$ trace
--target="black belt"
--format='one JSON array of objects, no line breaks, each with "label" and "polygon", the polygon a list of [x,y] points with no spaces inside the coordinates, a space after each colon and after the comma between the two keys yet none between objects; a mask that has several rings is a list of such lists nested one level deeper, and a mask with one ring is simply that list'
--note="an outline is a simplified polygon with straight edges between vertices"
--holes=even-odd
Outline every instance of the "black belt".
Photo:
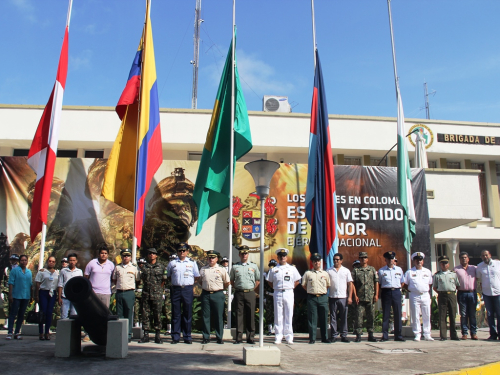
[{"label": "black belt", "polygon": [[455,294],[455,291],[438,291],[438,294]]},{"label": "black belt", "polygon": [[402,288],[395,288],[385,287],[380,289],[393,290],[399,290]]},{"label": "black belt", "polygon": [[175,288],[180,288],[191,287],[194,285],[172,285],[174,289]]},{"label": "black belt", "polygon": [[251,292],[255,289],[235,289],[235,292],[241,292],[246,293]]},{"label": "black belt", "polygon": [[223,289],[218,290],[214,291],[210,291],[203,289],[203,291],[204,291],[211,294],[223,291]]},{"label": "black belt", "polygon": [[461,293],[475,293],[475,291],[473,290],[459,290],[456,292]]},{"label": "black belt", "polygon": [[316,294],[308,293],[308,295],[315,296],[316,297],[320,297],[326,295],[326,293],[324,294]]},{"label": "black belt", "polygon": [[123,292],[121,293],[131,291],[135,291],[135,289],[128,289],[126,290],[117,290],[117,292]]}]

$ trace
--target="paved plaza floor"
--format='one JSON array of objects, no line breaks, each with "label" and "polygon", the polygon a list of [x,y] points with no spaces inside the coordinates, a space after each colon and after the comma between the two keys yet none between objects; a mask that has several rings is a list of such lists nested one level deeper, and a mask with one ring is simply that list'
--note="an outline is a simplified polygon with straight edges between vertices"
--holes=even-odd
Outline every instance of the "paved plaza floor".
[{"label": "paved plaza floor", "polygon": [[[162,345],[152,343],[140,344],[135,341],[130,344],[128,357],[124,359],[107,359],[102,356],[88,354],[66,359],[54,357],[56,333],[50,341],[41,341],[35,336],[24,336],[22,340],[6,340],[6,331],[0,331],[0,374],[7,374],[107,374],[205,374],[209,373],[224,374],[245,374],[249,373],[270,374],[346,374],[350,375],[387,374],[407,375],[414,374],[429,374],[478,366],[500,361],[500,340],[493,342],[485,341],[489,335],[487,331],[478,332],[479,341],[439,341],[439,332],[433,331],[434,342],[408,340],[404,342],[386,342],[368,343],[366,333],[361,343],[308,344],[307,334],[296,334],[294,345],[281,344],[281,365],[276,367],[265,366],[261,367],[245,366],[243,362],[243,344],[235,345],[229,340],[223,345],[212,343],[201,345],[201,335],[193,334],[194,342],[191,346],[183,343],[172,345],[169,337],[165,338],[166,342]],[[273,345],[273,337],[266,336],[264,345]],[[93,343],[84,343],[83,347],[91,346]],[[354,336],[350,335],[348,339],[353,340]]]}]

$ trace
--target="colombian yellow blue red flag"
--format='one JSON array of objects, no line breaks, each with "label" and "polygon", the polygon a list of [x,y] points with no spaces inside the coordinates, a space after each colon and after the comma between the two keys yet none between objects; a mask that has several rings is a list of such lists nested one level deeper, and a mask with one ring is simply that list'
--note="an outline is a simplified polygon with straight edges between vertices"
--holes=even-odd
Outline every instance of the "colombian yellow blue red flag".
[{"label": "colombian yellow blue red flag", "polygon": [[102,192],[103,196],[121,206],[134,212],[134,235],[137,239],[137,245],[141,246],[142,230],[145,217],[145,199],[155,173],[163,162],[158,93],[152,31],[150,17],[150,6],[148,0],[146,12],[146,20],[140,44],[132,65],[127,83],[116,108],[116,112],[123,121],[108,160]]}]

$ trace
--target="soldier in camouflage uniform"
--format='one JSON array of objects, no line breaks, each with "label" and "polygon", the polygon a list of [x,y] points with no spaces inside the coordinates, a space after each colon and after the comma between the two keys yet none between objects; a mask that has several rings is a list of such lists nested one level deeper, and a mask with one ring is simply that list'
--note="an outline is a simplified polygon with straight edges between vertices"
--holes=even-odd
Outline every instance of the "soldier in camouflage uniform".
[{"label": "soldier in camouflage uniform", "polygon": [[154,328],[156,333],[155,338],[155,343],[162,344],[163,342],[160,337],[161,321],[161,312],[163,301],[164,284],[167,278],[166,267],[157,261],[157,250],[151,247],[148,251],[148,262],[141,271],[142,291],[142,297],[141,301],[142,305],[142,319],[144,334],[143,338],[138,342],[145,343],[149,342],[150,316],[152,312],[152,319],[154,323]]},{"label": "soldier in camouflage uniform", "polygon": [[12,254],[9,259],[10,261],[10,266],[5,268],[4,272],[2,289],[3,297],[3,309],[5,316],[5,328],[7,325],[7,320],[8,320],[10,304],[9,299],[9,290],[8,281],[10,273],[12,269],[18,266],[19,258],[18,254]]},{"label": "soldier in camouflage uniform", "polygon": [[355,312],[355,325],[356,337],[355,342],[360,342],[363,325],[363,319],[366,312],[367,321],[368,341],[373,342],[378,341],[373,337],[374,327],[374,307],[377,302],[379,289],[378,274],[374,267],[368,265],[368,254],[365,252],[360,252],[359,255],[361,266],[353,269],[352,274],[354,289],[354,299],[356,303]]},{"label": "soldier in camouflage uniform", "polygon": [[[142,291],[142,287],[143,286],[139,285],[135,292],[134,314],[134,325],[137,327],[141,326],[140,325],[140,321],[142,306],[141,308]],[[147,262],[144,258],[140,258],[137,261],[137,263],[140,273]]]},{"label": "soldier in camouflage uniform", "polygon": [[[264,284],[264,291],[265,297],[264,295],[265,300],[264,301],[265,319],[267,323],[268,327],[268,335],[274,335],[274,316],[273,295],[274,291],[272,287],[266,281]],[[268,265],[268,272],[278,264],[276,260],[271,259]]]}]

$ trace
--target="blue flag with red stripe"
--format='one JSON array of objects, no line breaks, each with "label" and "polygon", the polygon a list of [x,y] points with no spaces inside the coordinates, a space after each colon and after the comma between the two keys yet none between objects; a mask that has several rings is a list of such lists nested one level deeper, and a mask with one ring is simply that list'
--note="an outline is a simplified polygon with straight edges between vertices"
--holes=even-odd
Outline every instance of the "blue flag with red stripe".
[{"label": "blue flag with red stripe", "polygon": [[328,119],[328,114],[323,79],[318,51],[316,49],[316,63],[311,112],[310,135],[308,161],[308,171],[306,193],[306,216],[311,226],[311,235],[309,247],[310,253],[319,253],[324,259],[327,269],[332,267],[334,254],[338,252],[338,238],[337,225],[335,180]]}]

